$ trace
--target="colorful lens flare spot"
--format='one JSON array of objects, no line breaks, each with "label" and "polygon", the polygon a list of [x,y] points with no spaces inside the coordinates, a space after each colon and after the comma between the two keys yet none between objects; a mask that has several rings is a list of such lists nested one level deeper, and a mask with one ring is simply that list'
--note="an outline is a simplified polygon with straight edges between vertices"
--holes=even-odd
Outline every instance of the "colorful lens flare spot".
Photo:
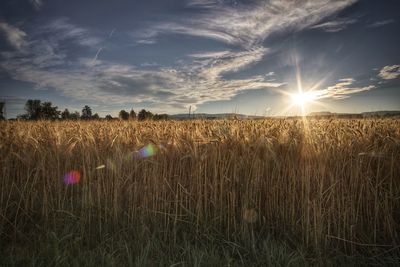
[{"label": "colorful lens flare spot", "polygon": [[99,165],[101,166],[97,166],[96,169],[97,170],[98,170],[102,169],[106,167],[106,165]]},{"label": "colorful lens flare spot", "polygon": [[76,184],[79,183],[81,176],[80,172],[74,170],[69,172],[64,175],[64,183],[68,185],[72,184]]},{"label": "colorful lens flare spot", "polygon": [[135,156],[139,158],[145,158],[154,156],[157,152],[157,148],[156,146],[152,144],[149,144],[147,145],[139,150],[140,151],[137,151]]}]

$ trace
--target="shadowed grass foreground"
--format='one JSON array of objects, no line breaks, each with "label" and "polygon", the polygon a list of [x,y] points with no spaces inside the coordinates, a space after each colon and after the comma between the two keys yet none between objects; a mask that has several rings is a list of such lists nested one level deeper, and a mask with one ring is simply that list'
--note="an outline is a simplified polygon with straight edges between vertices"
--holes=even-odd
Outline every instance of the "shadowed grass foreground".
[{"label": "shadowed grass foreground", "polygon": [[[23,266],[81,266],[85,265],[118,266],[203,266],[270,265],[285,266],[355,264],[372,264],[383,265],[400,263],[399,247],[400,197],[400,121],[391,119],[371,120],[312,120],[305,122],[298,120],[273,119],[262,121],[117,122],[0,122],[1,179],[0,184],[0,265]],[[81,174],[79,183],[66,185],[62,177],[73,169]],[[155,154],[151,157],[138,157],[136,151],[151,143]]]}]

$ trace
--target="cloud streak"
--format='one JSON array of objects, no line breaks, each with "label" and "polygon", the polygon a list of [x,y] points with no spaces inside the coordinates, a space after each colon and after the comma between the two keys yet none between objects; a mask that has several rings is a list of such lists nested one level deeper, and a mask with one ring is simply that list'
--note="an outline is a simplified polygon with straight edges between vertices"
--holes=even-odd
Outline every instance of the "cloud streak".
[{"label": "cloud streak", "polygon": [[[345,8],[356,2],[356,0],[340,0],[336,1],[320,0],[307,1],[307,0],[296,1],[284,0],[256,1],[252,4],[243,5],[217,4],[221,1],[188,1],[193,6],[200,6],[207,9],[207,12],[202,12],[198,15],[183,18],[178,20],[153,24],[147,31],[133,33],[140,37],[155,37],[169,32],[203,37],[217,40],[225,43],[237,45],[247,48],[260,45],[267,37],[276,32],[288,30],[301,30],[307,28],[320,22],[324,19],[335,14]],[[351,22],[347,20],[347,25]]]},{"label": "cloud streak", "polygon": [[91,47],[98,45],[102,39],[92,36],[89,30],[70,23],[69,19],[65,18],[60,18],[55,20],[54,20],[39,29],[38,33],[42,33],[46,35],[52,35],[51,38],[56,42],[72,41],[77,44],[81,46]]},{"label": "cloud streak", "polygon": [[325,31],[326,32],[338,32],[344,30],[350,25],[355,23],[358,21],[355,19],[340,19],[338,20],[330,21],[318,24],[311,27],[313,29],[320,29]]},{"label": "cloud streak", "polygon": [[340,100],[338,99],[344,99],[348,98],[353,94],[354,94],[371,90],[377,87],[373,86],[375,85],[361,86],[354,86],[354,83],[357,81],[352,78],[343,78],[345,79],[341,79],[334,85],[321,90],[316,90],[309,92],[313,97],[313,98],[317,100],[320,99],[326,99],[328,98]]},{"label": "cloud streak", "polygon": [[39,10],[43,5],[43,0],[29,0],[32,5],[33,5],[36,10]]},{"label": "cloud streak", "polygon": [[387,19],[389,20],[377,21],[373,23],[368,25],[367,27],[370,28],[376,28],[384,26],[395,22],[395,20],[393,19]]},{"label": "cloud streak", "polygon": [[25,39],[26,35],[26,33],[18,28],[8,24],[4,22],[0,22],[0,30],[5,36],[7,40],[10,45],[17,49],[21,49],[22,47],[26,45]]},{"label": "cloud streak", "polygon": [[381,69],[378,75],[381,78],[385,80],[390,80],[400,78],[400,65],[392,65],[390,66],[386,66]]}]

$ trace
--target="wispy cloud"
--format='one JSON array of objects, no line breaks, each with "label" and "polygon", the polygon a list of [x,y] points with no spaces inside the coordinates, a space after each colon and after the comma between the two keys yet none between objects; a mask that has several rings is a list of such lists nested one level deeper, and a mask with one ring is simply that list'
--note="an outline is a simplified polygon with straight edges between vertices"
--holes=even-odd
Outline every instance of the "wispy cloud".
[{"label": "wispy cloud", "polygon": [[355,19],[339,19],[331,21],[330,21],[318,24],[311,27],[311,28],[316,29],[320,29],[325,31],[326,32],[337,32],[341,31],[345,29],[350,25],[355,23],[358,21]]},{"label": "wispy cloud", "polygon": [[44,26],[39,28],[38,32],[41,32],[45,34],[52,34],[51,38],[57,41],[66,41],[71,40],[78,44],[82,46],[86,46],[90,47],[98,45],[101,41],[100,39],[91,35],[89,30],[78,26],[72,23],[66,18],[61,18],[54,20]]},{"label": "wispy cloud", "polygon": [[[235,72],[255,64],[268,54],[269,50],[262,43],[272,34],[285,31],[298,31],[318,25],[322,21],[356,2],[356,0],[347,0],[335,1],[319,0],[309,1],[305,0],[299,1],[282,0],[260,1],[255,1],[245,4],[239,4],[235,1],[192,0],[187,2],[188,6],[208,10],[199,14],[161,22],[151,23],[147,29],[132,33],[134,37],[140,40],[156,40],[158,36],[172,33],[206,38],[215,40],[236,47],[235,49],[219,51],[206,51],[194,53],[187,55],[194,59],[192,64],[185,67],[192,76],[191,80],[195,81],[194,88],[201,86],[206,81],[212,81],[206,83],[209,89],[218,97],[225,98],[231,96],[230,92],[224,93],[225,87],[234,86],[246,86],[243,82],[247,82],[250,89],[256,86],[265,87],[273,85],[280,86],[285,83],[272,83],[276,81],[267,80],[268,76],[254,78],[244,81],[226,81],[221,78],[224,73]],[[355,19],[343,19],[335,22],[327,23],[319,26],[330,31],[341,29],[355,22]],[[220,85],[226,83],[224,87]],[[232,91],[237,92],[237,88]]]},{"label": "wispy cloud", "polygon": [[390,66],[386,66],[381,69],[378,75],[381,78],[385,80],[390,80],[400,78],[400,65],[392,65]]},{"label": "wispy cloud", "polygon": [[[188,1],[190,8],[201,8],[207,10],[186,17],[174,18],[161,22],[151,22],[146,29],[133,33],[135,43],[154,44],[160,35],[174,33],[218,40],[224,44],[224,49],[219,51],[201,51],[188,54],[181,63],[171,67],[155,66],[147,68],[102,60],[98,58],[102,41],[91,34],[89,30],[73,24],[67,19],[58,19],[42,27],[37,27],[33,38],[28,43],[24,51],[9,53],[0,53],[3,59],[0,64],[14,79],[33,83],[39,88],[49,88],[60,91],[63,95],[76,99],[100,103],[107,105],[114,104],[150,103],[158,107],[169,108],[172,112],[184,109],[190,105],[194,107],[206,102],[230,99],[245,90],[263,89],[267,90],[285,85],[284,81],[267,80],[273,75],[254,75],[239,79],[228,79],[225,74],[235,72],[256,64],[269,54],[270,49],[264,46],[264,41],[272,34],[284,31],[299,31],[317,24],[355,2],[354,0],[327,1],[329,0],[299,1],[284,0],[256,1],[246,4],[239,4],[232,1],[197,1]],[[340,81],[336,86],[325,89],[323,96],[339,98],[363,89],[351,87],[352,81]],[[66,41],[85,47],[93,56],[70,58],[61,44]]]},{"label": "wispy cloud", "polygon": [[51,69],[35,68],[32,63],[21,68],[22,62],[5,63],[2,67],[9,69],[16,79],[35,83],[44,88],[54,88],[66,95],[78,99],[84,99],[106,103],[139,103],[144,102],[157,103],[161,106],[168,106],[175,109],[184,108],[188,105],[195,106],[204,102],[230,99],[242,90],[275,88],[283,85],[283,83],[265,81],[264,77],[257,76],[246,79],[234,80],[227,80],[216,76],[214,72],[208,72],[195,63],[175,68],[165,68],[161,67],[148,70],[132,66],[107,62],[100,62],[88,69],[88,59],[75,64],[69,69]]},{"label": "wispy cloud", "polygon": [[395,22],[395,20],[393,19],[387,19],[389,20],[377,21],[371,24],[367,25],[368,28],[376,28],[384,26]]},{"label": "wispy cloud", "polygon": [[31,4],[35,7],[35,9],[39,10],[43,5],[43,0],[29,0]]},{"label": "wispy cloud", "polygon": [[357,1],[355,0],[340,0],[336,1],[320,0],[309,1],[305,0],[298,1],[284,0],[272,0],[270,1],[255,1],[251,4],[246,5],[216,4],[223,1],[191,1],[192,5],[200,5],[207,8],[207,12],[202,12],[197,15],[183,18],[176,20],[153,24],[150,28],[145,31],[135,32],[138,37],[143,36],[154,37],[160,34],[171,32],[176,33],[204,37],[221,41],[230,44],[235,44],[247,48],[258,45],[270,35],[275,32],[287,30],[300,30],[315,25],[324,19],[334,14]]},{"label": "wispy cloud", "polygon": [[141,44],[148,45],[155,44],[156,42],[156,40],[152,39],[140,39],[142,40],[137,40],[136,43]]},{"label": "wispy cloud", "polygon": [[157,104],[161,107],[169,107],[173,110],[185,109],[189,105],[195,106],[205,102],[230,99],[242,90],[275,88],[282,85],[282,83],[266,82],[263,77],[253,77],[248,79],[234,80],[226,80],[203,76],[199,73],[193,74],[190,69],[184,69],[162,68],[154,70],[138,69],[132,66],[105,62],[93,66],[89,69],[83,61],[77,63],[70,69],[47,69],[35,67],[32,63],[22,67],[22,63],[14,60],[13,62],[1,64],[1,67],[8,69],[15,79],[35,83],[41,88],[53,88],[72,98],[110,104],[139,103],[146,102]]},{"label": "wispy cloud", "polygon": [[337,99],[343,99],[348,98],[353,94],[368,91],[374,89],[375,87],[374,85],[362,86],[354,86],[354,83],[357,81],[352,78],[343,78],[345,79],[340,79],[335,85],[327,87],[326,89],[321,90],[313,91],[313,94],[315,94],[315,98],[318,99],[330,98]]},{"label": "wispy cloud", "polygon": [[191,56],[202,60],[197,61],[198,68],[192,68],[195,70],[200,70],[200,75],[209,79],[212,78],[219,78],[222,74],[230,72],[236,72],[243,68],[260,61],[268,50],[263,47],[258,47],[253,49],[245,51],[231,51],[215,52],[211,52],[200,54],[192,54]]},{"label": "wispy cloud", "polygon": [[195,7],[208,8],[212,7],[221,3],[223,1],[213,0],[187,0],[186,3],[187,6],[190,7]]},{"label": "wispy cloud", "polygon": [[[150,103],[164,110],[180,111],[190,104],[194,107],[205,102],[221,100],[227,100],[244,90],[274,88],[284,85],[280,82],[267,82],[264,77],[258,76],[250,77],[246,79],[228,80],[221,77],[222,73],[236,71],[243,67],[260,59],[265,53],[266,49],[261,47],[252,50],[239,52],[227,50],[222,53],[205,52],[189,55],[193,62],[166,68],[159,65],[151,64],[151,68],[140,68],[136,66],[105,61],[98,59],[101,48],[97,50],[95,57],[79,58],[75,60],[68,57],[68,51],[63,50],[62,43],[66,40],[76,44],[82,44],[83,38],[92,38],[88,30],[73,25],[64,21],[57,21],[36,29],[38,31],[31,34],[37,38],[28,40],[24,49],[0,53],[1,58],[0,67],[8,72],[14,79],[27,82],[33,83],[37,89],[48,89],[57,90],[67,97],[105,105],[116,104]],[[90,47],[90,51],[94,51],[94,47]],[[48,34],[52,38],[47,38]]]},{"label": "wispy cloud", "polygon": [[159,66],[159,64],[155,62],[143,62],[145,63],[141,63],[140,66],[145,67],[155,67]]},{"label": "wispy cloud", "polygon": [[189,57],[203,59],[209,59],[216,58],[214,59],[226,57],[230,55],[231,55],[231,51],[227,50],[223,51],[210,51],[194,53],[188,55]]},{"label": "wispy cloud", "polygon": [[100,43],[100,39],[92,35],[88,30],[69,23],[67,19],[58,19],[42,25],[36,25],[34,31],[29,32],[29,35],[23,31],[6,23],[0,23],[0,31],[3,31],[9,43],[17,49],[17,51],[4,51],[0,53],[4,64],[21,64],[22,68],[29,64],[38,68],[44,68],[57,66],[61,67],[67,63],[68,47],[63,44],[67,41],[71,44],[78,45],[91,49]]},{"label": "wispy cloud", "polygon": [[[22,51],[6,52],[1,53],[0,67],[6,70],[14,79],[35,84],[37,89],[54,89],[69,97],[94,103],[102,103],[103,105],[116,104],[150,103],[160,108],[180,111],[190,104],[194,107],[205,102],[221,100],[227,100],[244,90],[276,88],[282,86],[282,82],[267,82],[264,77],[256,76],[245,79],[229,80],[220,77],[224,72],[236,71],[252,62],[256,62],[265,52],[265,48],[261,48],[238,53],[230,51],[222,53],[201,53],[189,55],[189,57],[195,59],[193,62],[168,68],[152,64],[151,69],[139,68],[135,66],[99,60],[96,56],[92,58],[81,58],[74,61],[67,57],[67,53],[59,47],[65,36],[78,43],[81,41],[81,34],[69,34],[59,36],[50,42],[44,40],[28,42],[28,47]],[[100,53],[99,48],[96,55]]]},{"label": "wispy cloud", "polygon": [[21,49],[26,43],[25,41],[26,33],[18,28],[8,24],[4,22],[0,22],[0,30],[4,35],[9,43],[11,45],[17,49]]},{"label": "wispy cloud", "polygon": [[[188,55],[194,61],[184,68],[191,77],[189,81],[194,81],[193,86],[194,90],[204,83],[217,98],[225,99],[234,95],[230,92],[237,92],[241,87],[254,88],[258,86],[262,88],[270,86],[281,86],[285,82],[276,82],[267,76],[259,77],[251,77],[247,80],[231,81],[223,80],[222,76],[226,73],[239,71],[257,63],[271,50],[264,46],[264,41],[271,35],[278,32],[291,31],[298,31],[315,26],[326,18],[331,17],[345,8],[356,2],[356,0],[342,0],[338,1],[320,0],[309,1],[305,0],[297,1],[285,0],[255,1],[245,4],[232,1],[192,0],[187,2],[189,7],[205,9],[207,12],[201,12],[177,19],[173,18],[162,22],[151,22],[145,30],[133,32],[133,37],[139,40],[156,40],[158,36],[172,33],[212,39],[236,48],[230,50],[216,51],[205,51],[193,53]],[[330,25],[329,29],[348,26],[356,20],[342,20]],[[190,94],[190,89],[181,93]],[[238,87],[229,92],[231,86]],[[225,95],[224,90],[229,90]],[[205,91],[202,95],[208,95]],[[328,28],[328,24],[323,27]],[[192,83],[188,83],[190,88]]]}]

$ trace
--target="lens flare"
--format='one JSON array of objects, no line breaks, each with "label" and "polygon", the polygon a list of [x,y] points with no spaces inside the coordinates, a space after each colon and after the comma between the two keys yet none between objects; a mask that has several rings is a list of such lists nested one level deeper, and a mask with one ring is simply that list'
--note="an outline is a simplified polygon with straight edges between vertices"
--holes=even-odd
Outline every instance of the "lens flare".
[{"label": "lens flare", "polygon": [[157,146],[156,146],[152,144],[148,144],[136,152],[135,155],[136,158],[144,158],[151,157],[155,155],[156,155],[158,149]]},{"label": "lens flare", "polygon": [[102,169],[106,167],[105,165],[101,165],[99,166],[98,166],[94,169],[98,170]]},{"label": "lens flare", "polygon": [[69,185],[71,184],[75,184],[79,183],[81,177],[81,173],[78,171],[74,170],[69,172],[64,175],[64,179],[63,179],[65,184]]},{"label": "lens flare", "polygon": [[308,91],[310,92],[300,92],[295,94],[291,94],[292,102],[297,105],[303,107],[307,104],[314,101],[317,97],[317,96],[315,92]]},{"label": "lens flare", "polygon": [[248,223],[252,223],[256,222],[258,215],[256,211],[257,210],[251,209],[247,209],[243,210],[243,220]]},{"label": "lens flare", "polygon": [[114,172],[118,169],[116,169],[116,165],[114,161],[108,158],[106,161],[106,165],[107,169],[112,170],[110,171]]}]

